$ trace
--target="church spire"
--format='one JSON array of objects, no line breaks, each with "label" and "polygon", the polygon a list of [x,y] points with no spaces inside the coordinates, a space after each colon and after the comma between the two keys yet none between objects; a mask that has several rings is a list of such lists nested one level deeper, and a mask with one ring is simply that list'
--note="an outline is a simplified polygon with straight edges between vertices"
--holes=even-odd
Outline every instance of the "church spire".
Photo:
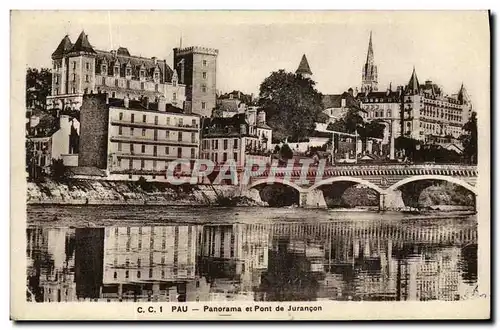
[{"label": "church spire", "polygon": [[367,54],[366,61],[362,69],[362,82],[361,91],[367,93],[378,90],[378,77],[377,66],[375,65],[372,38],[372,31],[370,31],[369,43],[368,48]]},{"label": "church spire", "polygon": [[370,31],[369,45],[368,47],[367,58],[366,63],[374,64],[374,56],[373,52],[372,37],[372,31]]}]

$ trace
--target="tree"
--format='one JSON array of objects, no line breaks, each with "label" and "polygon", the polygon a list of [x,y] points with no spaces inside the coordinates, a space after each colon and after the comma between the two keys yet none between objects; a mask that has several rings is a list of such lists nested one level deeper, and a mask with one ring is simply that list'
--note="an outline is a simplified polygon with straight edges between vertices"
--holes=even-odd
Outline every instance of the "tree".
[{"label": "tree", "polygon": [[289,146],[288,144],[284,144],[279,150],[281,158],[285,159],[289,159],[293,158],[293,152]]},{"label": "tree", "polygon": [[322,95],[315,88],[315,82],[308,78],[282,70],[274,72],[262,82],[260,86],[259,105],[266,111],[267,121],[269,125],[273,128],[273,135],[278,140],[283,140],[286,138],[297,141],[309,136],[311,132],[315,129],[315,122],[320,121],[324,121],[325,117],[321,115],[323,110],[322,103]]},{"label": "tree", "polygon": [[52,159],[51,170],[51,174],[53,179],[57,181],[62,181],[67,178],[66,173],[66,167],[62,159]]},{"label": "tree", "polygon": [[413,159],[419,143],[419,141],[415,139],[409,137],[403,136],[401,136],[395,139],[395,148],[399,150],[403,150],[405,155],[411,159]]},{"label": "tree", "polygon": [[46,105],[46,99],[51,93],[52,75],[49,68],[42,68],[39,70],[35,68],[28,68],[26,74],[26,106],[32,108],[45,109]]},{"label": "tree", "polygon": [[464,156],[466,159],[466,161],[472,164],[477,164],[478,143],[477,138],[478,138],[477,133],[477,113],[473,112],[468,122],[464,124],[463,129],[466,132],[460,138],[464,148]]}]

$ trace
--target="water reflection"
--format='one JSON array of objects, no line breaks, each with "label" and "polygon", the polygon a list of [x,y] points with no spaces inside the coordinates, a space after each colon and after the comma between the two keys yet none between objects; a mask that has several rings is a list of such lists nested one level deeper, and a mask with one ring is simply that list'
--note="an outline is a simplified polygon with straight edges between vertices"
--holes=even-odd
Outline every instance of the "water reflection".
[{"label": "water reflection", "polygon": [[474,223],[462,224],[451,223],[432,226],[428,225],[340,221],[314,224],[297,223],[205,225],[186,225],[86,228],[50,228],[32,227],[27,230],[28,281],[28,300],[40,302],[60,302],[81,300],[102,301],[211,301],[250,300],[287,301],[310,300],[459,300],[477,283],[477,231]]}]

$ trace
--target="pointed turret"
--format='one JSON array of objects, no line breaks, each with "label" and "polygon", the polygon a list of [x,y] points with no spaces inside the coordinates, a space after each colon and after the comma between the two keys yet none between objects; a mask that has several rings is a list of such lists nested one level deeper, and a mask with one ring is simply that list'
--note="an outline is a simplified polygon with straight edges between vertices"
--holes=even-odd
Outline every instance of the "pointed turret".
[{"label": "pointed turret", "polygon": [[89,42],[88,39],[87,35],[82,31],[77,40],[71,49],[71,53],[82,53],[96,54],[95,50],[93,48]]},{"label": "pointed turret", "polygon": [[305,54],[303,54],[302,58],[298,67],[295,73],[298,74],[299,74],[305,77],[309,77],[312,76],[312,73]]},{"label": "pointed turret", "polygon": [[366,62],[363,66],[362,71],[362,80],[361,91],[366,94],[373,91],[378,91],[378,75],[377,66],[375,65],[373,48],[372,37],[372,33],[370,30],[369,44],[367,53]]},{"label": "pointed turret", "polygon": [[420,87],[416,72],[415,67],[413,67],[413,71],[410,79],[408,84],[406,88],[406,93],[414,95],[417,94],[419,94],[420,90]]},{"label": "pointed turret", "polygon": [[62,58],[65,54],[69,52],[73,45],[68,35],[66,35],[61,41],[57,48],[56,49],[52,54],[52,59],[58,59]]},{"label": "pointed turret", "polygon": [[460,103],[465,104],[463,103],[468,103],[470,102],[470,98],[466,89],[464,86],[463,82],[457,95],[457,99]]}]

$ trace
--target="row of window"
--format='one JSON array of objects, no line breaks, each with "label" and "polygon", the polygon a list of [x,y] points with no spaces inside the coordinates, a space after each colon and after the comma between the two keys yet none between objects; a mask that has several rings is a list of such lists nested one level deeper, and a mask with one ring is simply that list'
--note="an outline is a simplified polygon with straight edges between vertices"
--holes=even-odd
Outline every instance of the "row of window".
[{"label": "row of window", "polygon": [[[134,160],[132,159],[120,159],[119,162],[119,168],[124,169],[122,168],[126,168],[127,164],[129,170],[139,169],[143,170],[149,168],[156,171],[157,170],[164,170],[169,166],[165,166],[165,168],[158,168],[158,162],[159,161],[155,160],[150,161],[142,159],[139,162],[138,169],[134,164]],[[183,157],[181,148],[178,148],[177,152],[177,156],[179,159]],[[196,154],[194,153],[196,153],[195,148],[191,149],[191,158],[194,159]]]},{"label": "row of window", "polygon": [[[225,162],[229,159],[228,157],[232,154],[226,152],[222,153],[222,159],[219,160],[218,153],[214,152],[210,153],[206,152],[208,153],[203,153],[202,158],[203,159],[209,159],[216,163],[220,161]],[[235,152],[231,155],[234,156],[230,159],[232,159],[236,162],[238,162],[238,152]]]},{"label": "row of window", "polygon": [[[153,278],[153,270],[151,267],[149,270],[149,277],[150,279]],[[177,275],[178,271],[178,269],[175,265],[173,268],[173,275]],[[128,279],[130,275],[129,270],[126,270],[125,273],[125,278],[127,278]],[[188,269],[186,274],[187,276],[191,276],[192,274],[192,270],[190,269]],[[165,270],[162,269],[161,272],[161,278],[165,278]],[[141,271],[137,271],[136,277],[139,279],[140,277],[141,279]],[[118,275],[116,271],[115,271],[113,275],[114,279],[117,279]]]},{"label": "row of window", "polygon": [[[218,150],[219,148],[219,140],[215,139],[213,140],[203,140],[202,143],[202,149],[205,150],[211,149],[214,150]],[[229,147],[229,141],[228,139],[224,139],[222,145],[223,143],[223,150],[231,149]],[[237,150],[239,146],[239,140],[237,139],[233,139],[232,149],[233,149]]]},{"label": "row of window", "polygon": [[[129,66],[127,66],[125,72],[125,76],[128,80],[132,78],[132,68]],[[107,76],[108,74],[108,68],[106,64],[102,64],[101,67],[101,75],[103,75]],[[154,81],[159,81],[160,77],[160,72],[158,68],[154,70],[153,77]],[[120,76],[120,66],[116,64],[113,68],[113,75],[116,76]],[[142,80],[146,78],[146,70],[142,68],[139,72],[139,78]]]},{"label": "row of window", "polygon": [[[136,154],[135,153],[135,145],[133,144],[129,144],[129,153],[132,155]],[[160,147],[156,146],[153,146],[152,155],[154,156],[158,156],[158,151]],[[140,153],[142,154],[146,154],[146,145],[142,144],[143,145],[137,145],[140,146]],[[162,154],[167,156],[170,155],[170,148],[171,147],[168,146],[164,147],[164,154]],[[180,158],[182,157],[182,147],[177,147],[177,157]],[[118,151],[121,152],[123,151],[123,144],[120,142],[118,142],[117,147]],[[196,148],[191,148],[191,158],[195,158],[196,154]]]},{"label": "row of window", "polygon": [[[369,112],[368,111],[369,117],[379,118],[384,117],[384,111],[382,110],[381,111],[377,111]],[[391,110],[387,110],[386,113],[386,117],[392,117],[392,113]]]},{"label": "row of window", "polygon": [[[184,124],[184,118],[173,118],[171,121],[171,117],[167,117],[166,120],[166,125],[169,126],[174,126],[185,127]],[[145,113],[142,116],[142,123],[148,123],[148,117]],[[197,127],[197,123],[196,119],[191,119],[191,127]],[[134,123],[135,121],[135,115],[133,112],[130,116],[130,123]],[[159,118],[156,114],[154,117],[154,124],[157,125],[159,124]],[[124,114],[123,112],[119,112],[119,120],[122,121],[124,120]]]},{"label": "row of window", "polygon": [[[462,112],[461,109],[441,109],[441,112],[445,111],[445,113],[448,113],[454,115],[458,115]],[[425,105],[424,108],[424,110],[434,111],[438,111],[439,113],[439,109],[435,109],[437,108],[434,106],[429,105]]]},{"label": "row of window", "polygon": [[429,110],[423,109],[425,110],[420,110],[420,115],[434,118],[443,118],[446,120],[456,121],[460,122],[462,119],[460,115],[456,115],[444,113],[442,112],[440,113],[436,111]]},{"label": "row of window", "polygon": [[[154,129],[153,132],[153,140],[157,142],[159,138],[158,129]],[[192,131],[191,136],[191,143],[197,143],[197,138],[196,140],[197,133]],[[183,142],[183,132],[177,132],[177,141],[179,142]],[[165,140],[169,140],[172,141],[175,139],[170,139],[170,132],[169,130],[165,130]],[[144,128],[141,131],[141,136],[144,137],[148,137],[147,131],[151,131]],[[123,135],[123,127],[119,125],[118,130],[118,135]],[[129,130],[130,136],[134,136],[135,130],[132,126]]]}]

